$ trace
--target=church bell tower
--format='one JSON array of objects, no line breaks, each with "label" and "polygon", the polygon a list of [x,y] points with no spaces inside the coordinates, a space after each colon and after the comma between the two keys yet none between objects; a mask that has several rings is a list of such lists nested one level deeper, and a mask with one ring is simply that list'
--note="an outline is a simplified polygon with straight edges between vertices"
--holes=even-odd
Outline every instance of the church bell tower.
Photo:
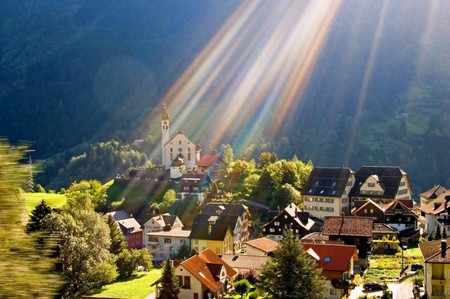
[{"label": "church bell tower", "polygon": [[161,116],[161,121],[162,139],[161,137],[162,143],[162,165],[166,166],[168,164],[166,160],[167,159],[167,155],[165,151],[165,145],[169,140],[170,133],[169,126],[169,116],[167,112],[167,107],[165,103],[163,112]]}]

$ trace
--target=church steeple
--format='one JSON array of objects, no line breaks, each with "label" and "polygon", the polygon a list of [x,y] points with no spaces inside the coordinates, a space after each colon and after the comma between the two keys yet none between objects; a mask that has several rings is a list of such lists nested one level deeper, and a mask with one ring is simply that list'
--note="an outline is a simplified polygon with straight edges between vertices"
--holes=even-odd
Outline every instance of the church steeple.
[{"label": "church steeple", "polygon": [[162,137],[161,142],[162,140],[162,164],[164,165],[168,164],[166,162],[167,157],[166,156],[165,149],[164,145],[169,141],[170,134],[169,123],[169,116],[167,112],[167,106],[168,105],[164,104],[164,109],[161,115],[161,123]]}]

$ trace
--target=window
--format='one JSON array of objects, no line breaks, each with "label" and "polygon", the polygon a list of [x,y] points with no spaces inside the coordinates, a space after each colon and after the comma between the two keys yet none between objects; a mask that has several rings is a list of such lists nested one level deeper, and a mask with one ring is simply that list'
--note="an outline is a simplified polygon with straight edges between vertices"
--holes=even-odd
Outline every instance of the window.
[{"label": "window", "polygon": [[342,198],[342,203],[347,203],[347,198]]},{"label": "window", "polygon": [[220,254],[221,253],[220,248],[221,247],[216,247],[216,254]]},{"label": "window", "polygon": [[330,263],[331,261],[331,257],[325,257],[324,259],[324,263]]},{"label": "window", "polygon": [[372,207],[370,210],[371,215],[372,214],[374,213],[374,209]]},{"label": "window", "polygon": [[172,153],[173,152],[173,148],[170,148],[170,152]]},{"label": "window", "polygon": [[375,187],[375,183],[368,183],[368,187]]},{"label": "window", "polygon": [[188,289],[192,288],[191,287],[190,276],[184,276],[184,281],[183,288]]},{"label": "window", "polygon": [[279,226],[280,224],[280,222],[276,221],[274,223],[275,226]]},{"label": "window", "polygon": [[405,181],[401,181],[403,182],[400,182],[400,186],[405,186]]},{"label": "window", "polygon": [[191,160],[191,153],[188,153],[188,160]]},{"label": "window", "polygon": [[270,233],[271,232],[275,232],[275,228],[269,228]]},{"label": "window", "polygon": [[316,181],[315,184],[315,186],[318,186],[319,185],[319,181]]},{"label": "window", "polygon": [[368,210],[366,209],[364,209],[364,214],[367,214],[368,212]]},{"label": "window", "polygon": [[386,221],[390,221],[390,217],[386,217]]},{"label": "window", "polygon": [[164,241],[164,243],[171,243],[171,238],[165,238]]},{"label": "window", "polygon": [[336,182],[334,180],[332,183],[332,187],[335,187],[336,186]]},{"label": "window", "polygon": [[170,160],[173,160],[173,155],[174,154],[170,153]]},{"label": "window", "polygon": [[181,139],[180,141],[179,139],[179,145],[183,144],[182,143]]},{"label": "window", "polygon": [[407,192],[407,189],[402,189],[398,191],[398,193],[399,195],[404,194],[408,193]]}]

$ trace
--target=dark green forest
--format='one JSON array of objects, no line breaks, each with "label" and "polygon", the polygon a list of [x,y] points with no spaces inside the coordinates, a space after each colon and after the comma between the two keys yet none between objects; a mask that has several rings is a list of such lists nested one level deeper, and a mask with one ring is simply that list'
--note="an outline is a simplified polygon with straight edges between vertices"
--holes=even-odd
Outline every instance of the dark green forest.
[{"label": "dark green forest", "polygon": [[[105,181],[130,166],[159,162],[159,118],[162,106],[159,101],[239,5],[239,1],[177,0],[173,1],[65,0],[3,0],[0,4],[0,134],[14,143],[27,142],[34,151],[31,156],[39,167],[37,182],[52,188],[67,187],[72,180],[97,178]],[[303,161],[311,160],[315,166],[348,166],[357,171],[361,165],[398,165],[408,173],[416,195],[437,183],[450,188],[450,120],[447,112],[450,108],[450,36],[449,32],[450,6],[444,1],[351,1],[342,2],[304,91],[299,96],[298,106],[292,107],[276,136],[255,136],[249,144],[241,142],[249,133],[249,126],[224,134],[222,143],[231,144],[237,157],[246,159],[257,158],[261,152],[272,151],[282,158],[290,158],[296,155]],[[215,124],[211,123],[201,136],[194,134],[201,120],[212,111],[219,99],[213,98],[197,102],[194,114],[177,127],[203,147],[203,154],[214,152],[216,148],[207,141],[215,134]],[[135,139],[147,139],[142,145],[132,144]],[[256,122],[257,113],[246,123]]]}]

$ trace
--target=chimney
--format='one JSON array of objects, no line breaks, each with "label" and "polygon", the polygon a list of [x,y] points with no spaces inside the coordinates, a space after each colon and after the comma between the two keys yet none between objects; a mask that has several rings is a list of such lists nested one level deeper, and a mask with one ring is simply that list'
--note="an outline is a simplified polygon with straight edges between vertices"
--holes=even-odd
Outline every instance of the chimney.
[{"label": "chimney", "polygon": [[445,258],[446,256],[447,245],[446,240],[441,240],[441,257]]}]

